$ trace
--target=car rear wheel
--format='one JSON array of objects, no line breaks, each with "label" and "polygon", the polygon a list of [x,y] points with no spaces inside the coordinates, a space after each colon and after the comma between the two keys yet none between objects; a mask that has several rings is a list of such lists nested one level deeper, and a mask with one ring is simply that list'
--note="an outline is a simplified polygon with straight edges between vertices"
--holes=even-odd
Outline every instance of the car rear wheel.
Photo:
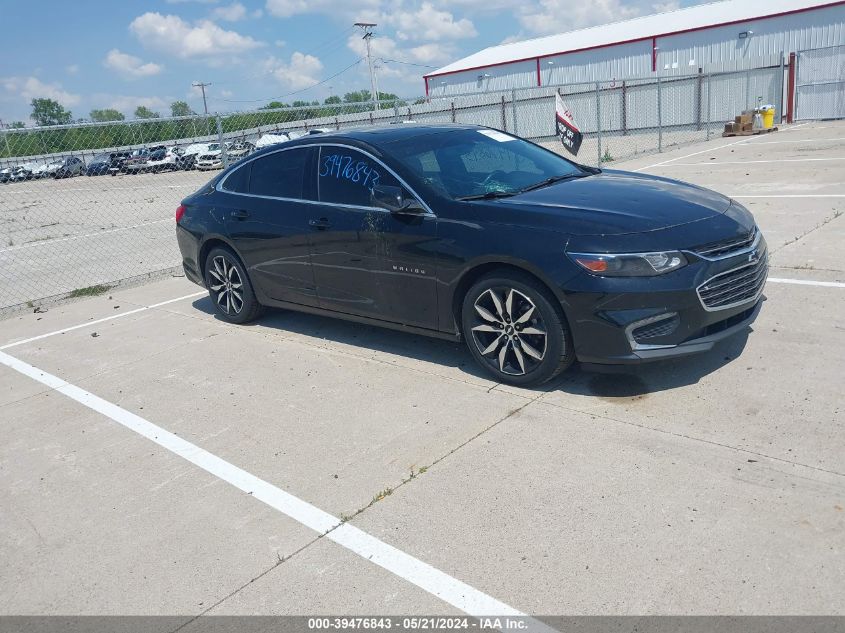
[{"label": "car rear wheel", "polygon": [[552,379],[570,366],[574,359],[572,338],[564,316],[555,299],[545,287],[532,277],[513,271],[503,271],[484,276],[471,287],[464,298],[462,308],[462,330],[470,350],[477,362],[500,382],[521,386],[536,386]]},{"label": "car rear wheel", "polygon": [[205,267],[205,279],[216,313],[225,321],[240,324],[249,322],[259,317],[264,307],[258,302],[246,271],[237,256],[227,248],[218,247],[211,250],[206,260]]}]

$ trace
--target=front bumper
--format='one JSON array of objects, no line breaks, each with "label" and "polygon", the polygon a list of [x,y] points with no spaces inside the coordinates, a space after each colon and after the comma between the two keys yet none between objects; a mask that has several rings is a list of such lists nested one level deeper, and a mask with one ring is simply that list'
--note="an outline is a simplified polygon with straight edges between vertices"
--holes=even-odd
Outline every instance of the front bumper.
[{"label": "front bumper", "polygon": [[[582,362],[594,364],[632,364],[672,358],[708,351],[718,342],[747,330],[757,317],[765,299],[762,294],[768,269],[765,241],[761,239],[752,261],[747,254],[720,260],[699,260],[673,273],[650,278],[601,278],[585,273],[569,283],[564,291],[564,307],[573,335],[576,357]],[[732,296],[732,279],[736,279],[735,286],[743,289],[747,279],[753,279],[753,289],[734,301],[719,298]]]}]

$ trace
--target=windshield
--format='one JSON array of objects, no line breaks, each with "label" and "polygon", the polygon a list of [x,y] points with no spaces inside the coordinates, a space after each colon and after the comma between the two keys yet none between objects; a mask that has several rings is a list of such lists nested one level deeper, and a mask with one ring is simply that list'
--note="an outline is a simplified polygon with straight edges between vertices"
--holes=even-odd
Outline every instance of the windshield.
[{"label": "windshield", "polygon": [[551,179],[586,176],[590,174],[559,155],[531,143],[495,130],[481,129],[456,129],[388,143],[389,152],[427,184],[453,199],[515,194]]}]

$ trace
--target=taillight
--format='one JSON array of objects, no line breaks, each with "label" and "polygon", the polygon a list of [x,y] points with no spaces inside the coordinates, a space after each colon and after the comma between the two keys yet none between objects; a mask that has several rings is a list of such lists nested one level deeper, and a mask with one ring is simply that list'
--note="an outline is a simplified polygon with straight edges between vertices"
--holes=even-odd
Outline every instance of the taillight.
[{"label": "taillight", "polygon": [[175,215],[175,220],[177,224],[180,222],[185,212],[186,208],[184,205],[179,205],[176,210]]}]

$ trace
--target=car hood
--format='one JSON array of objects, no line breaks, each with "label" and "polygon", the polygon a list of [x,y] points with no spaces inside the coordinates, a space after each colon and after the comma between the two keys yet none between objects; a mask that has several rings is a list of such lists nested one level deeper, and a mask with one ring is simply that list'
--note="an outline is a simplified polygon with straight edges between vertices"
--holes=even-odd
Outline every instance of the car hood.
[{"label": "car hood", "polygon": [[[731,200],[722,194],[676,180],[622,171],[604,171],[598,174],[566,181],[512,197],[499,200],[493,206],[501,208],[516,207],[546,216],[543,225],[552,226],[570,235],[608,235],[649,232],[699,221],[724,214],[730,206]],[[507,216],[513,217],[512,210]]]}]

